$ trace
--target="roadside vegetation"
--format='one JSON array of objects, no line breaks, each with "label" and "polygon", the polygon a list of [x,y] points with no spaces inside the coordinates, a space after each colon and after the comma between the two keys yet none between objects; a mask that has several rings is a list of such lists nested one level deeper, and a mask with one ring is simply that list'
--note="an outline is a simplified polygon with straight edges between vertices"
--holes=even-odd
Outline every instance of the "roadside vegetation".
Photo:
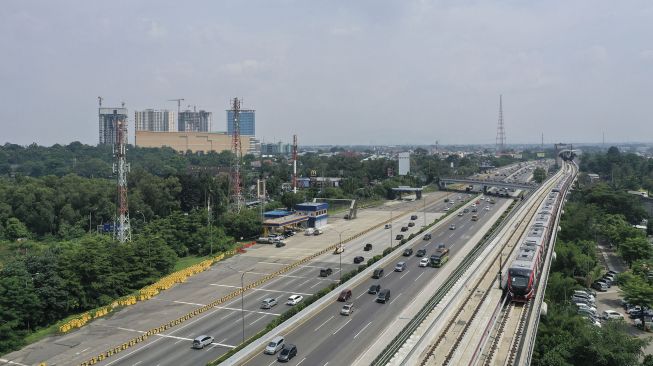
[{"label": "roadside vegetation", "polygon": [[[619,284],[626,300],[634,304],[653,307],[653,282],[647,277],[649,268],[653,269],[653,251],[644,231],[632,227],[648,217],[638,197],[627,193],[626,189],[646,188],[653,174],[653,163],[635,155],[623,155],[615,148],[610,148],[609,152],[586,155],[582,157],[580,187],[576,187],[565,206],[555,250],[557,256],[552,265],[544,300],[549,304],[547,315],[543,316],[538,331],[532,364],[538,366],[653,365],[653,358],[648,356],[642,359],[642,349],[651,341],[629,335],[628,329],[631,325],[621,321],[607,321],[599,328],[580,316],[570,298],[574,290],[587,288],[606,271],[596,247],[598,243],[615,248],[617,253],[632,270],[618,276]],[[589,184],[586,173],[597,173],[606,180]]]}]

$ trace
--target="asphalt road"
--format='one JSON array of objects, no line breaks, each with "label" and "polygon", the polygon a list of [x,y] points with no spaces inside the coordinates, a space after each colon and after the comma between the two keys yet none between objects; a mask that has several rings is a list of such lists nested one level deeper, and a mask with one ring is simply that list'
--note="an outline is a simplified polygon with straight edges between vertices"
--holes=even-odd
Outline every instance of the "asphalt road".
[{"label": "asphalt road", "polygon": [[[392,267],[385,268],[385,275],[380,280],[369,278],[351,290],[353,294],[354,311],[353,315],[347,316],[338,315],[343,303],[335,302],[286,335],[286,342],[297,345],[298,354],[288,365],[349,365],[366,349],[382,335],[384,330],[401,310],[410,304],[413,299],[433,277],[439,275],[439,268],[419,268],[418,263],[422,259],[413,255],[409,257],[401,257],[397,262],[401,260],[406,261],[408,267],[402,272],[394,272]],[[451,221],[456,225],[456,230],[450,230],[447,224],[432,233],[432,239],[428,241],[420,241],[412,246],[415,252],[421,248],[427,248],[427,256],[433,253],[438,243],[444,243],[451,251],[450,256],[465,255],[458,251],[468,239],[489,220],[491,212],[483,209],[479,211],[479,221],[471,221],[471,212],[461,217],[454,216]],[[391,290],[391,300],[385,304],[377,303],[375,295],[367,294],[368,287],[378,283],[382,288]],[[261,353],[248,361],[246,365],[272,365],[277,361],[275,357]],[[506,199],[498,199],[496,205],[488,205],[492,208],[501,205]]]},{"label": "asphalt road", "polygon": [[[154,339],[100,363],[105,365],[203,365],[225,353],[243,340],[243,326],[241,308],[241,299],[237,298],[221,307],[215,308],[192,320],[159,335]],[[291,294],[300,294],[306,298],[339,278],[340,255],[326,254],[305,265],[301,266],[270,281],[253,291],[246,292],[244,298],[244,335],[246,339],[264,328],[268,323],[287,309],[286,300]],[[353,257],[360,255],[367,259],[382,252],[390,243],[391,230],[380,228],[362,237],[345,244],[346,250],[342,254],[342,271],[347,272],[354,269],[359,265],[353,263]],[[249,275],[254,276],[271,272],[276,265],[278,270],[293,260],[259,258],[259,263],[232,263],[229,268],[221,268],[221,264],[215,265],[218,276],[233,274],[233,267],[242,272],[247,271],[245,284]],[[202,350],[191,349],[192,339],[203,334],[214,336],[214,342]],[[437,213],[441,214],[445,205],[442,199],[426,206],[427,222],[433,222]],[[418,231],[424,221],[422,208],[412,204],[417,216],[416,225],[403,234],[407,237],[412,232]],[[399,243],[394,239],[400,227],[410,222],[408,215],[393,220],[392,239],[393,244]],[[260,309],[261,299],[275,297],[280,304],[267,310]],[[327,278],[319,278],[319,270],[323,267],[333,268],[333,274]],[[227,284],[218,280],[210,285],[216,288],[225,287],[236,288],[238,284]],[[448,235],[460,236],[464,230],[445,231],[443,239]],[[367,243],[373,243],[373,250],[368,252],[363,251],[363,246]],[[187,299],[186,304],[192,307],[198,307],[204,305]],[[405,209],[406,204],[402,203],[396,206],[398,211]],[[263,264],[269,269],[265,272],[259,269]],[[288,247],[279,249],[280,254]],[[164,296],[158,301],[166,301]],[[134,329],[135,335],[140,330]],[[253,247],[250,252],[257,250]]]}]

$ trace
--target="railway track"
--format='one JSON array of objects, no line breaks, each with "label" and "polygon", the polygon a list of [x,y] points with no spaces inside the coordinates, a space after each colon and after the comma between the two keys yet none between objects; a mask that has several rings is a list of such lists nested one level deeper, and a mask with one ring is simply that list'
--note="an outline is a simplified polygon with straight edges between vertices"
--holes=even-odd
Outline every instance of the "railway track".
[{"label": "railway track", "polygon": [[[555,184],[563,175],[561,174],[558,178],[552,179],[537,193],[537,197],[525,215],[520,218],[498,252],[492,259],[491,264],[484,270],[482,274],[468,290],[462,303],[440,333],[433,345],[429,346],[426,352],[421,358],[420,365],[450,365],[460,346],[491,291],[496,284],[496,268],[502,268],[504,259],[506,261],[510,258],[513,251],[518,245],[523,234],[528,230],[531,219],[536,213],[540,205]],[[527,311],[522,311],[518,317],[519,321],[525,324]],[[515,315],[510,310],[508,319],[514,319]],[[515,305],[508,305],[510,309],[516,309]],[[515,353],[518,348],[514,346]]]},{"label": "railway track", "polygon": [[518,303],[507,301],[504,305],[499,322],[493,336],[493,341],[489,348],[483,366],[500,365],[514,365],[516,356],[520,346],[526,324],[527,318],[530,308],[531,302],[523,303]]}]

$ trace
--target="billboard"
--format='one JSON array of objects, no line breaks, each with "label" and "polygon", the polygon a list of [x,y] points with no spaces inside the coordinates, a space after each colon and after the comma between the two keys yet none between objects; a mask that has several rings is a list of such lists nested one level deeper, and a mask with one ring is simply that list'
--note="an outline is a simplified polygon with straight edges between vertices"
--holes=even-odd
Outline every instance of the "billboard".
[{"label": "billboard", "polygon": [[537,152],[536,155],[539,158],[544,158],[546,156],[545,152]]},{"label": "billboard", "polygon": [[410,154],[407,152],[398,153],[399,167],[398,175],[407,175],[410,171]]}]

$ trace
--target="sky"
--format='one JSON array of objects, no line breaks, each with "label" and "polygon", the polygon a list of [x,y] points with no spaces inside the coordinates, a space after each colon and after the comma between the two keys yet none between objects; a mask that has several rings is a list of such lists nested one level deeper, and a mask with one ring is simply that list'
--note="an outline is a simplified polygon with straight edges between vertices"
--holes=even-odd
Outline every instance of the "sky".
[{"label": "sky", "polygon": [[607,142],[653,142],[653,1],[586,0],[512,1],[312,0],[150,1],[128,0],[94,1],[3,0],[0,12],[0,143],[52,145],[79,141],[93,145],[98,142],[97,97],[104,97],[104,106],[119,106],[123,100],[129,111],[133,139],[133,111],[148,108],[177,109],[169,99],[184,98],[185,104],[212,111],[214,131],[226,131],[226,112],[231,97],[242,97],[243,107],[256,109],[257,137],[266,142],[289,141],[297,133],[300,145],[324,144],[341,145],[435,144],[495,144],[500,94],[502,98],[507,143],[539,143],[543,132],[545,142],[601,142],[604,133]]}]

